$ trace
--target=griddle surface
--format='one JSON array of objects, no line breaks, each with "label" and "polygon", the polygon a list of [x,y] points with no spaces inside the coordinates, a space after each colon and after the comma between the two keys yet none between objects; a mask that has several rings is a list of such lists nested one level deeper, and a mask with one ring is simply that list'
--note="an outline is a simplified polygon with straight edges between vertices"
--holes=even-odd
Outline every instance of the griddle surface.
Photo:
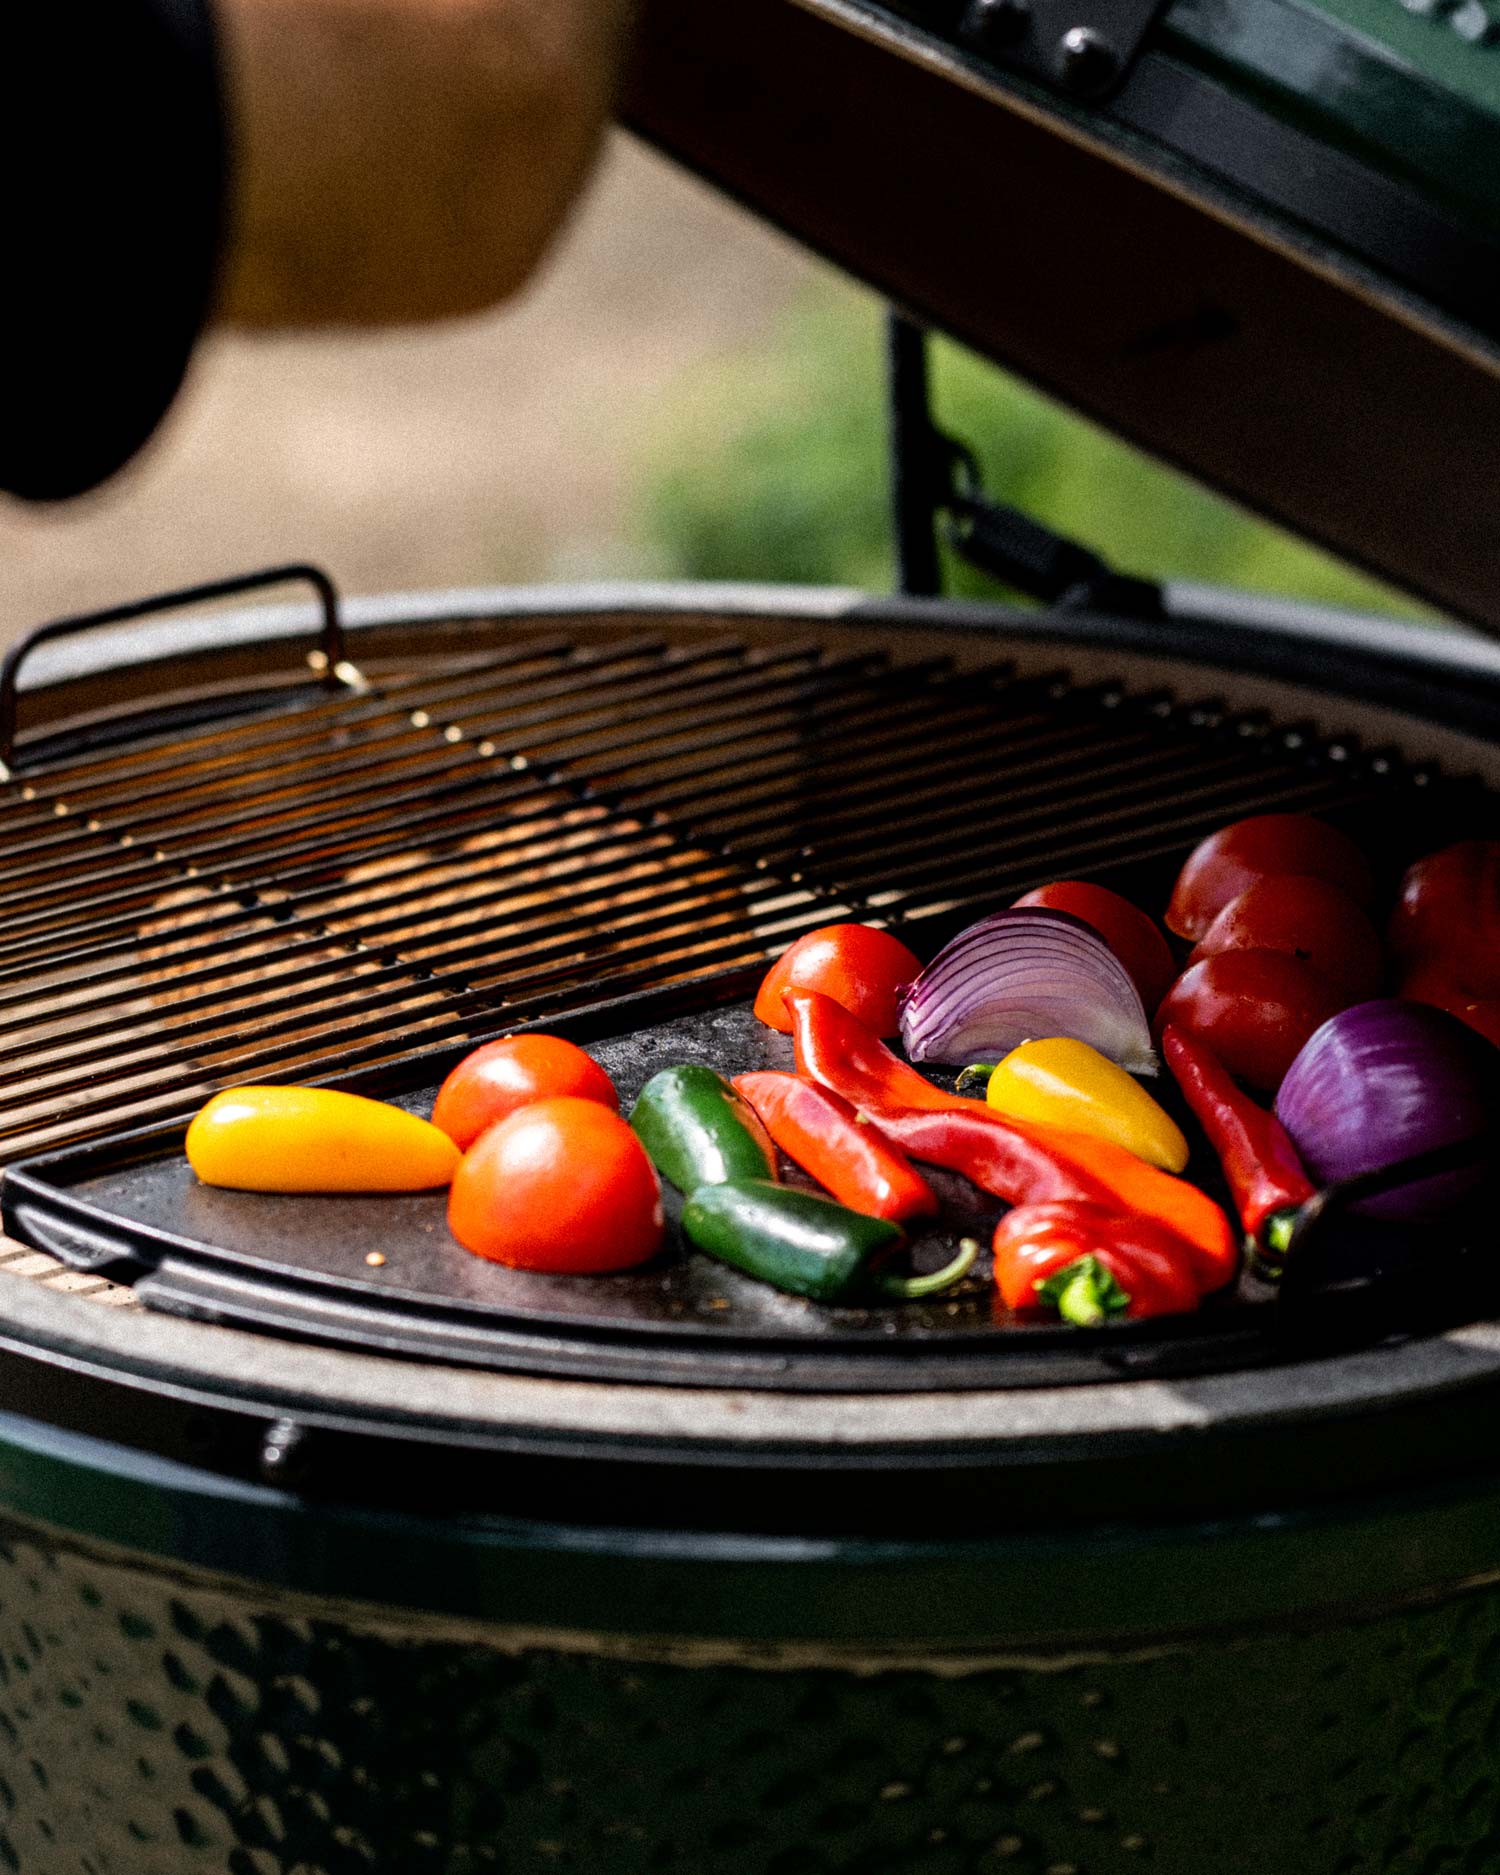
[{"label": "griddle surface", "polygon": [[[7,1175],[3,1201],[9,1230],[74,1265],[132,1283],[143,1303],[159,1310],[402,1356],[536,1374],[698,1385],[837,1391],[1048,1385],[1201,1372],[1259,1364],[1416,1327],[1344,1295],[1290,1318],[1271,1288],[1250,1276],[1194,1316],[1113,1324],[1097,1332],[1017,1319],[996,1305],[984,1262],[959,1291],[921,1304],[838,1310],[781,1294],[688,1249],[676,1229],[680,1198],[669,1190],[670,1244],[652,1264],[613,1276],[571,1277],[512,1271],[467,1254],[447,1232],[445,1192],[401,1196],[270,1196],[208,1189],[189,1170],[177,1129],[124,1137],[18,1168]],[[572,1032],[611,1073],[627,1107],[652,1073],[676,1061],[701,1060],[728,1074],[791,1065],[791,1042],[755,1022],[747,1003],[735,1000],[628,1027],[605,1011],[551,1026]],[[916,1267],[935,1268],[967,1233],[986,1239],[998,1212],[961,1180],[936,1172],[945,1218],[914,1241]],[[351,1083],[425,1115],[456,1051],[449,1050]],[[1191,1167],[1212,1188],[1211,1168]]]}]

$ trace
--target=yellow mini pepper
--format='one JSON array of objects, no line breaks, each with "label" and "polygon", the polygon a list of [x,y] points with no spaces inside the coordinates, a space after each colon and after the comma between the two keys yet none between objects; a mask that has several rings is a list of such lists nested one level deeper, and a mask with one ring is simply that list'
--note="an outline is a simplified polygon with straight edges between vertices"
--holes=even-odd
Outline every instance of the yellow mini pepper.
[{"label": "yellow mini pepper", "polygon": [[1175,1174],[1183,1170],[1190,1154],[1186,1138],[1170,1117],[1128,1073],[1086,1043],[1070,1038],[1027,1040],[995,1066],[987,1081],[987,1105],[1014,1119],[1045,1123],[1113,1142],[1148,1163]]},{"label": "yellow mini pepper", "polygon": [[247,1086],[227,1090],[211,1098],[193,1120],[186,1135],[186,1153],[193,1170],[205,1184],[249,1191],[281,1193],[415,1191],[448,1185],[462,1155],[449,1136],[423,1119],[385,1103],[333,1090],[282,1086]]}]

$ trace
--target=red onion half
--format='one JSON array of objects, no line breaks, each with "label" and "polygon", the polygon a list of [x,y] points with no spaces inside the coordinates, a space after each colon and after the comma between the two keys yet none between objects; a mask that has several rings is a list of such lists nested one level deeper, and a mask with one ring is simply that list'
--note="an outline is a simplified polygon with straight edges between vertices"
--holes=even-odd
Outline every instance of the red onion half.
[{"label": "red onion half", "polygon": [[[1386,998],[1358,1004],[1333,1017],[1314,1032],[1292,1064],[1277,1095],[1275,1111],[1311,1174],[1329,1184],[1383,1169],[1419,1155],[1486,1137],[1494,1126],[1494,1050],[1447,1013],[1420,1003]],[[1361,1202],[1353,1208],[1368,1216],[1417,1222],[1441,1213],[1474,1191],[1490,1172],[1487,1153],[1469,1170],[1446,1173]]]},{"label": "red onion half", "polygon": [[990,915],[963,931],[938,953],[905,994],[900,1011],[901,1035],[910,1060],[960,1065],[997,1060],[1026,1040],[1060,1037],[1082,1040],[1131,1072],[1153,1074],[1157,1071],[1145,1009],[1129,973],[1100,935],[1071,914],[1045,908],[1015,908]]}]

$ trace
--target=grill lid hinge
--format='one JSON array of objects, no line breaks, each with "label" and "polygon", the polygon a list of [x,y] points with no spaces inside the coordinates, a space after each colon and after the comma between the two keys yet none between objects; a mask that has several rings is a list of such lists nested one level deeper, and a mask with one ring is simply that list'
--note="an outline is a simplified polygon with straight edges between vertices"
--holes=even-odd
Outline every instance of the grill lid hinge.
[{"label": "grill lid hinge", "polygon": [[961,43],[998,68],[1016,71],[1049,88],[1093,104],[1111,96],[1127,77],[1163,7],[1163,0],[967,0],[960,14],[958,30]]},{"label": "grill lid hinge", "polygon": [[895,310],[890,313],[888,346],[893,490],[900,590],[916,595],[935,596],[940,592],[939,523],[950,547],[975,568],[1034,599],[1069,609],[1087,609],[1147,620],[1165,617],[1164,597],[1158,583],[1115,571],[1093,550],[1054,532],[1013,506],[995,501],[984,492],[981,469],[968,446],[937,428],[931,410],[925,331]]}]

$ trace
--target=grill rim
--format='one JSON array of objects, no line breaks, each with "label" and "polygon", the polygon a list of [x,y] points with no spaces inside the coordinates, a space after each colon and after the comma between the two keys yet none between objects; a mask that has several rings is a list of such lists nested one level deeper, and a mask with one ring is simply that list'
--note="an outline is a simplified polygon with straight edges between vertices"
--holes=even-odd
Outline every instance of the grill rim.
[{"label": "grill rim", "polygon": [[[1500,689],[1500,646],[1476,630],[1449,623],[1431,625],[1186,582],[1163,584],[1166,618],[1152,622],[1067,610],[1032,611],[988,602],[875,595],[855,588],[678,582],[601,582],[531,587],[466,587],[351,597],[343,601],[343,618],[357,653],[360,638],[399,628],[431,629],[472,622],[624,616],[714,622],[732,620],[919,631],[968,640],[1001,631],[1038,644],[1128,653],[1298,684],[1298,676],[1320,696],[1387,705],[1398,713],[1482,736],[1493,727],[1492,715],[1472,693],[1475,682]],[[70,684],[129,668],[178,665],[195,655],[261,648],[315,635],[322,614],[311,603],[291,603],[182,615],[167,623],[113,627],[39,648],[27,663],[21,710],[42,691],[62,695]],[[24,728],[18,740],[23,768],[30,736]]]},{"label": "grill rim", "polygon": [[[677,1638],[768,1645],[850,1646],[893,1665],[914,1653],[938,1658],[954,1649],[1173,1647],[1202,1634],[1250,1633],[1269,1622],[1352,1619],[1493,1582],[1496,1474],[1410,1481],[1402,1493],[1364,1493],[1300,1505],[1279,1498],[1273,1515],[1161,1516],[1152,1504],[1136,1519],[1080,1531],[1067,1527],[952,1533],[911,1518],[901,1531],[756,1530],[752,1522],[707,1531],[675,1516],[606,1522],[586,1496],[568,1519],[512,1512],[451,1517],[378,1502],[343,1501],[311,1491],[301,1476],[278,1490],[70,1429],[0,1413],[0,1456],[7,1470],[6,1516],[102,1547],[135,1564],[165,1564],[273,1585],[277,1595],[333,1597],[347,1610],[387,1608],[405,1628],[414,1613],[471,1619],[534,1637],[570,1627],[564,1611],[587,1609],[587,1646]],[[828,1486],[817,1472],[797,1491],[796,1512]],[[1360,1571],[1348,1570],[1350,1540],[1360,1543]],[[1111,1594],[1099,1597],[1100,1567],[1109,1569]]]}]

